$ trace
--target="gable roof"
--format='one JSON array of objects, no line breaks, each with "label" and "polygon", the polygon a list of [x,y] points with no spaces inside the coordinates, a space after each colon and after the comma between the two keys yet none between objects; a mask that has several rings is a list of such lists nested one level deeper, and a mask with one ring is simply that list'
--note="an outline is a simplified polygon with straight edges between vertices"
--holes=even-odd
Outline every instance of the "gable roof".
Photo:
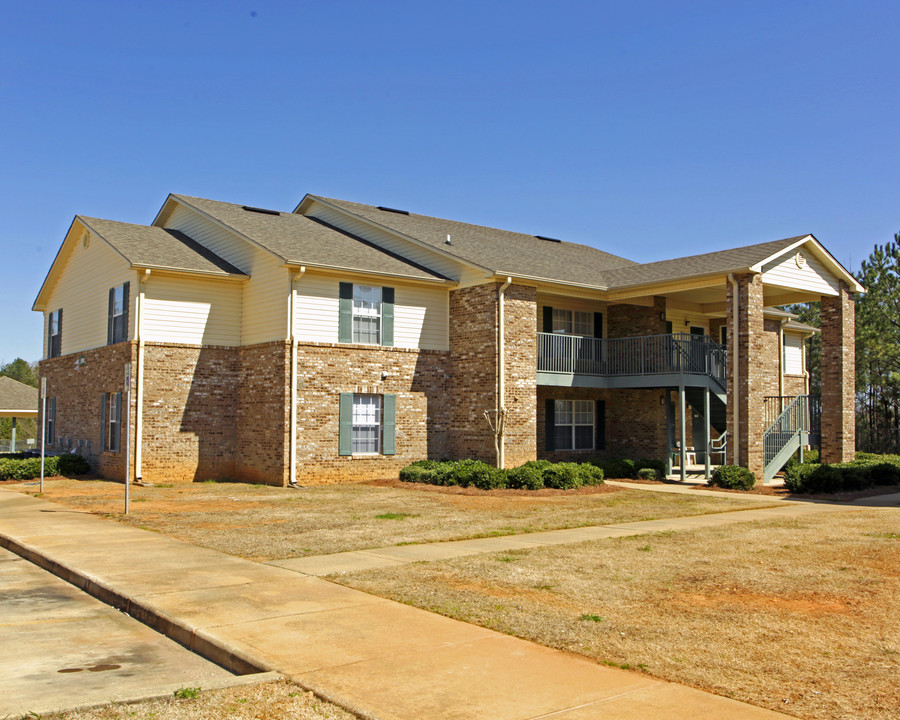
[{"label": "gable roof", "polygon": [[785,250],[799,241],[812,236],[804,235],[763,243],[679,258],[635,265],[626,268],[614,269],[603,273],[603,279],[611,289],[664,281],[669,281],[705,275],[721,275],[729,272],[744,271]]},{"label": "gable roof", "polygon": [[[633,261],[582,244],[546,239],[537,236],[400,211],[394,211],[363,204],[311,195],[307,195],[295,212],[310,201],[318,201],[427,246],[441,254],[453,257],[464,263],[486,269],[497,275],[514,275],[518,277],[599,286],[598,277],[605,270],[634,265]],[[449,234],[452,243],[445,243]]]},{"label": "gable roof", "polygon": [[144,268],[174,270],[218,276],[246,276],[242,271],[180,231],[82,216],[76,216],[82,224],[104,240],[136,268]]},{"label": "gable roof", "polygon": [[10,415],[16,412],[21,412],[19,416],[38,415],[39,393],[37,388],[25,384],[6,376],[0,376],[0,414]]},{"label": "gable roof", "polygon": [[245,238],[280,258],[286,264],[307,266],[435,281],[447,281],[445,276],[318,219],[296,214],[256,208],[189,196],[173,194],[171,197],[223,224]]}]

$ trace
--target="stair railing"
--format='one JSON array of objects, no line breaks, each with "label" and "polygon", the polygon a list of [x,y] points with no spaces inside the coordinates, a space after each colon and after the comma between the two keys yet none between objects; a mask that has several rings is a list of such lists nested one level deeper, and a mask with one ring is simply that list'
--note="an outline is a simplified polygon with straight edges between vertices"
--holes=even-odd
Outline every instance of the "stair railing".
[{"label": "stair railing", "polygon": [[798,433],[810,433],[810,404],[808,395],[798,395],[790,402],[765,431],[763,438],[765,466],[768,466],[793,438]]}]

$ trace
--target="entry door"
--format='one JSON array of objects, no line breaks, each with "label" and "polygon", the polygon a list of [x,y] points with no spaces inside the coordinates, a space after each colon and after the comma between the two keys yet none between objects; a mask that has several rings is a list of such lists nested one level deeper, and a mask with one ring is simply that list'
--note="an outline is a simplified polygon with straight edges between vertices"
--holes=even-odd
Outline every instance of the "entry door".
[{"label": "entry door", "polygon": [[705,328],[696,326],[690,326],[691,341],[691,363],[693,371],[703,373],[707,371],[703,340],[707,334]]}]

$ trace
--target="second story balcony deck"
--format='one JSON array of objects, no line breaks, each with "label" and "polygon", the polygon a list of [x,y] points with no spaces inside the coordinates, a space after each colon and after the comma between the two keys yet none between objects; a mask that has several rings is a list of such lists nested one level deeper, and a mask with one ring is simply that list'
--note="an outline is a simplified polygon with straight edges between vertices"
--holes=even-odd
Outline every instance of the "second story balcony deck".
[{"label": "second story balcony deck", "polygon": [[614,388],[669,387],[679,386],[706,387],[717,394],[724,395],[726,386],[726,349],[706,336],[684,333],[607,339],[548,333],[538,333],[537,364],[537,385]]}]

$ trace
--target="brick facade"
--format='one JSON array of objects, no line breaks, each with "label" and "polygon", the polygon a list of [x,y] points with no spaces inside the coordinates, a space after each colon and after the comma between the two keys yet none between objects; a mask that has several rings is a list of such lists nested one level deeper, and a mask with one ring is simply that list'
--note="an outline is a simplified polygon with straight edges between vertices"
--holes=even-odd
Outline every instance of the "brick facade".
[{"label": "brick facade", "polygon": [[646,336],[666,334],[667,330],[666,316],[666,299],[662,297],[654,297],[652,307],[624,304],[612,304],[607,307],[607,337],[612,338]]},{"label": "brick facade", "polygon": [[505,406],[507,410],[505,429],[505,467],[517,466],[537,458],[537,415],[538,411],[536,379],[537,367],[537,305],[536,288],[518,285],[512,285],[505,290],[504,311],[505,381]]},{"label": "brick facade", "polygon": [[823,297],[821,305],[822,357],[822,461],[830,463],[851,461],[855,456],[855,312],[854,297],[850,294],[847,286],[842,281],[838,296]]}]

